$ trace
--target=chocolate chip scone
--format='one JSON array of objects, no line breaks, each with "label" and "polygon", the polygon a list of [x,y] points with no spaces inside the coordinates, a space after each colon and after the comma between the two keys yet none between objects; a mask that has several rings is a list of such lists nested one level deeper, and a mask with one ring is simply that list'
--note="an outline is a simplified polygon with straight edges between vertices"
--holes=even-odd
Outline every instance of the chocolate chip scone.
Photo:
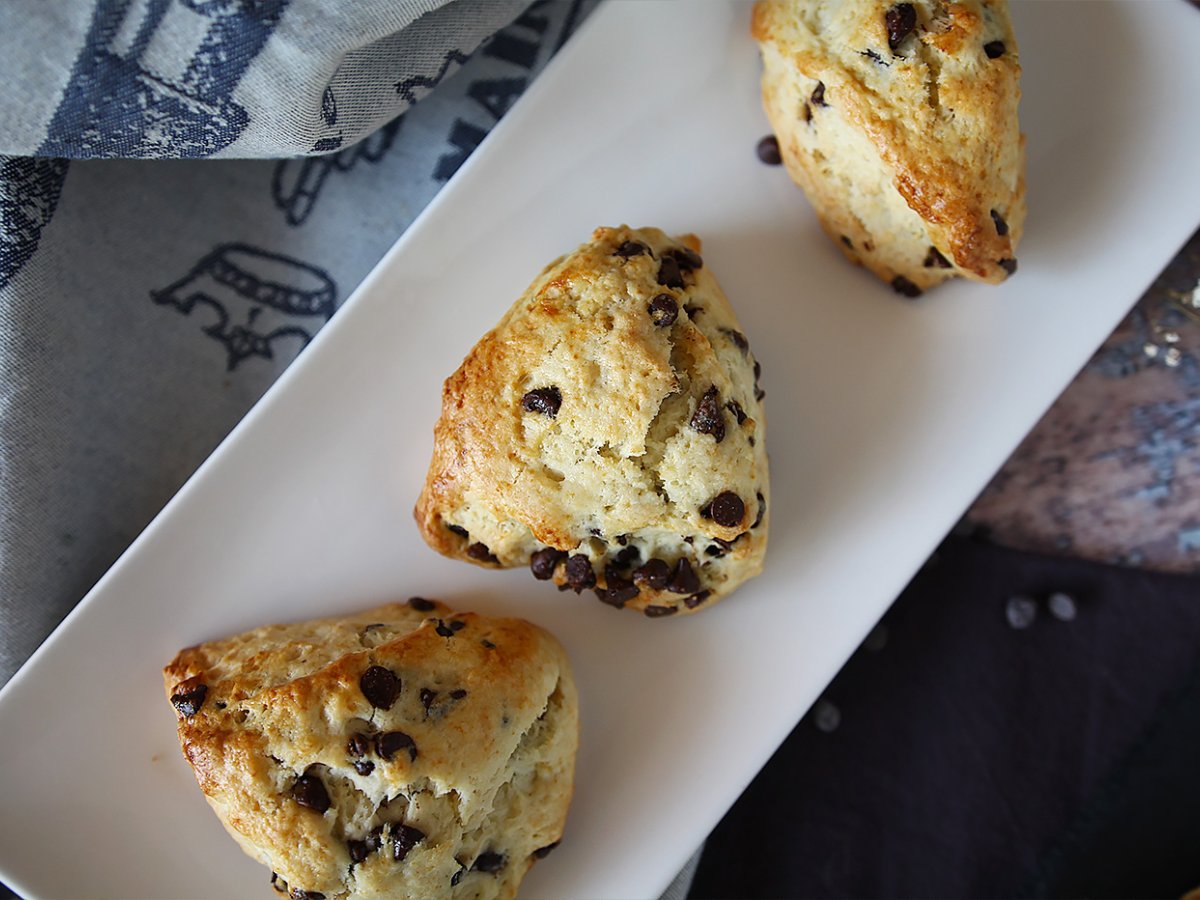
[{"label": "chocolate chip scone", "polygon": [[1020,67],[1006,0],[933,0],[896,4],[879,0],[761,0],[754,7],[752,33],[762,48],[762,98],[790,176],[805,190],[825,230],[851,261],[864,266],[907,297],[956,275],[987,283],[1000,283],[1017,269],[1015,251],[1025,218],[1024,142],[1017,125]]},{"label": "chocolate chip scone", "polygon": [[564,651],[549,634],[523,621],[454,613],[440,603],[416,598],[348,617],[266,627],[183,650],[163,672],[167,693],[177,712],[180,744],[211,806],[245,851],[271,868],[274,889],[295,898],[512,898],[528,868],[559,842],[572,792],[578,734],[576,693]]},{"label": "chocolate chip scone", "polygon": [[693,235],[672,239],[656,228],[597,228],[590,243],[550,264],[445,383],[431,466],[415,514],[426,542],[445,555],[495,567],[529,566],[535,577],[577,592],[592,588],[603,602],[656,617],[695,610],[722,598],[760,570],[767,540],[768,475],[759,367],[730,305],[700,255],[700,241]]}]

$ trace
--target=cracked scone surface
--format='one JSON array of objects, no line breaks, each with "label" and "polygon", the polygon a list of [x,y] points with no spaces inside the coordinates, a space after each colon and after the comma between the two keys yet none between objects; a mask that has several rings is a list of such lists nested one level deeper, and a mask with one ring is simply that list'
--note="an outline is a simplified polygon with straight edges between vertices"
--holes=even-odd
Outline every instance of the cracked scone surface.
[{"label": "cracked scone surface", "polygon": [[530,566],[534,576],[575,592],[594,591],[602,601],[657,617],[705,608],[760,571],[767,540],[769,488],[759,367],[733,310],[701,256],[699,239],[692,234],[673,239],[656,228],[598,228],[590,242],[549,265],[444,385],[441,417],[436,424],[433,458],[415,515],[426,542],[443,554],[490,567]]},{"label": "cracked scone surface", "polygon": [[848,257],[910,297],[954,275],[989,283],[1000,283],[1016,269],[1015,251],[1025,218],[1024,148],[1018,122],[1020,64],[1006,0],[929,1],[897,4],[875,0],[761,0],[754,7],[752,33],[762,49],[762,99],[790,176],[804,189],[826,231]]},{"label": "cracked scone surface", "polygon": [[490,898],[514,896],[525,871],[560,839],[571,795],[578,736],[576,692],[564,652],[552,636],[525,621],[456,614],[442,604],[417,598],[347,617],[265,627],[181,651],[163,673],[167,692],[177,712],[180,744],[210,805],[245,851],[272,869],[271,885],[294,898]]}]

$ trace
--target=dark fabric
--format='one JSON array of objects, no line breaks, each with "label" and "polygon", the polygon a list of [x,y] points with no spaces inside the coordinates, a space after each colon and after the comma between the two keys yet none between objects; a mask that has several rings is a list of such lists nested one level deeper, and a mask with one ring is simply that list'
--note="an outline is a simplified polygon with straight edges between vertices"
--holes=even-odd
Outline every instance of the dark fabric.
[{"label": "dark fabric", "polygon": [[[1200,883],[1200,842],[1195,841],[1197,802],[1200,720],[1200,581],[1027,554],[951,537],[914,581],[710,837],[690,897],[935,897],[1175,895]],[[1013,628],[1007,601],[1019,594],[1037,600],[1036,617],[1027,628]],[[1059,590],[1078,601],[1074,621],[1052,616],[1044,599]]]}]

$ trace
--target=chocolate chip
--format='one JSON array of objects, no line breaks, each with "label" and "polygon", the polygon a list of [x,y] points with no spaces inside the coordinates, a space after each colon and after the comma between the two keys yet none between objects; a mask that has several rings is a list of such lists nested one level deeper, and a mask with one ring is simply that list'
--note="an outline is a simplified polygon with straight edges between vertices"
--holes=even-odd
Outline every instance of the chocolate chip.
[{"label": "chocolate chip", "polygon": [[701,268],[703,264],[702,258],[699,254],[687,247],[669,249],[665,255],[669,256],[675,259],[682,271],[690,271]]},{"label": "chocolate chip", "polygon": [[330,799],[324,784],[318,776],[305,774],[299,777],[291,788],[291,797],[300,805],[322,814],[330,808]]},{"label": "chocolate chip", "polygon": [[713,538],[714,543],[705,548],[706,555],[715,558],[720,558],[727,554],[732,547],[732,542],[725,541],[718,538]]},{"label": "chocolate chip", "polygon": [[280,893],[287,893],[288,889],[287,882],[276,873],[272,872],[270,883],[273,889]]},{"label": "chocolate chip", "polygon": [[990,210],[990,214],[995,226],[998,235],[1003,236],[1008,234],[1009,228],[1003,217],[994,209]]},{"label": "chocolate chip", "polygon": [[530,558],[530,568],[533,575],[537,580],[547,580],[551,579],[559,562],[566,558],[567,554],[555,548],[549,547],[534,552]]},{"label": "chocolate chip", "polygon": [[506,858],[504,854],[493,852],[495,851],[486,851],[478,856],[472,866],[472,870],[490,874],[495,874],[501,871],[504,867],[506,863]]},{"label": "chocolate chip", "polygon": [[375,767],[374,763],[369,760],[356,760],[353,764],[355,771],[362,776],[366,776],[371,774]]},{"label": "chocolate chip", "polygon": [[528,391],[522,398],[522,406],[525,411],[555,417],[559,411],[562,401],[561,393],[557,387],[551,386]]},{"label": "chocolate chip", "polygon": [[709,513],[714,521],[722,527],[731,528],[740,525],[745,515],[744,501],[735,493],[730,491],[724,491],[716,496],[708,506]]},{"label": "chocolate chip", "polygon": [[719,402],[719,392],[715,386],[710,386],[699,402],[690,422],[691,427],[699,433],[713,435],[717,443],[721,442],[725,436],[725,426]]},{"label": "chocolate chip", "polygon": [[825,85],[820,80],[811,95],[811,102],[814,106],[821,107],[825,107],[828,105],[825,100]]},{"label": "chocolate chip", "polygon": [[422,688],[419,693],[419,698],[425,712],[427,717],[432,704],[438,692],[428,688]]},{"label": "chocolate chip", "polygon": [[849,249],[853,249],[853,242],[849,237],[845,235],[841,235],[841,240],[844,245]]},{"label": "chocolate chip", "polygon": [[739,331],[732,329],[721,329],[739,349],[744,354],[749,353],[749,343],[745,336]]},{"label": "chocolate chip", "polygon": [[736,400],[732,400],[726,403],[726,407],[734,416],[740,426],[746,419],[748,417],[740,405]]},{"label": "chocolate chip", "polygon": [[661,590],[665,588],[670,577],[670,567],[665,561],[657,558],[653,558],[634,571],[632,576],[634,583],[643,588],[650,590]]},{"label": "chocolate chip", "polygon": [[647,605],[643,611],[646,616],[653,618],[662,617],[674,614],[678,611],[678,607],[672,607],[657,605]]},{"label": "chocolate chip", "polygon": [[469,532],[464,527],[454,524],[447,524],[446,526],[449,531],[465,539],[469,537]]},{"label": "chocolate chip", "polygon": [[897,275],[891,282],[892,288],[898,293],[911,298],[921,295],[922,290],[907,278],[901,275]]},{"label": "chocolate chip", "polygon": [[583,590],[595,586],[596,578],[590,559],[586,555],[577,554],[568,559],[565,568],[566,584],[578,594]]},{"label": "chocolate chip", "polygon": [[1006,47],[1003,41],[996,40],[986,43],[982,48],[989,59],[995,59],[1003,55],[1006,51]]},{"label": "chocolate chip", "polygon": [[500,561],[491,552],[487,545],[481,542],[476,542],[469,545],[466,552],[468,557],[475,560],[493,563],[497,563]]},{"label": "chocolate chip", "polygon": [[347,752],[351,758],[360,758],[365,756],[370,750],[370,737],[364,733],[356,733],[347,741]]},{"label": "chocolate chip", "polygon": [[940,251],[935,246],[930,246],[929,250],[923,264],[927,268],[933,267],[942,268],[949,268],[953,266]]},{"label": "chocolate chip", "polygon": [[533,853],[534,856],[539,859],[543,859],[551,853],[562,841],[556,841],[543,847],[536,849]]},{"label": "chocolate chip", "polygon": [[649,248],[645,245],[639,242],[633,241],[625,241],[616,249],[615,254],[627,259],[645,254],[649,252]]},{"label": "chocolate chip", "polygon": [[481,640],[481,645],[488,649],[496,649],[496,645],[488,639]]},{"label": "chocolate chip", "polygon": [[664,256],[660,263],[657,279],[658,284],[674,288],[681,288],[685,287],[678,259],[673,256]]},{"label": "chocolate chip", "polygon": [[208,689],[205,684],[199,684],[187,690],[174,694],[170,697],[170,701],[184,718],[190,718],[198,712],[204,704]]},{"label": "chocolate chip", "polygon": [[758,503],[758,511],[754,522],[751,526],[752,529],[757,527],[761,524],[766,512],[766,502],[763,495],[760,491],[756,496]]},{"label": "chocolate chip", "polygon": [[461,620],[454,620],[449,623],[449,626],[452,632],[457,632],[461,630],[466,627],[466,622]]},{"label": "chocolate chip", "polygon": [[408,750],[411,760],[415,760],[417,756],[417,748],[412,738],[403,732],[396,731],[379,734],[376,738],[376,753],[385,760],[390,760],[395,753],[402,750]]},{"label": "chocolate chip", "polygon": [[676,321],[678,313],[678,305],[676,301],[671,295],[664,293],[657,296],[649,303],[648,310],[655,327],[666,327],[671,325]]},{"label": "chocolate chip", "polygon": [[998,264],[1009,276],[1015,273],[1017,269],[1017,260],[1014,258],[1006,258],[998,261]]},{"label": "chocolate chip", "polygon": [[449,696],[454,700],[459,700],[463,699],[467,696],[468,692],[464,689],[456,689],[451,691]]},{"label": "chocolate chip", "polygon": [[450,638],[454,636],[454,632],[443,620],[439,619],[435,628],[436,633],[440,636],[447,638]]},{"label": "chocolate chip", "polygon": [[408,602],[411,608],[420,612],[428,612],[436,609],[436,603],[421,597],[412,597]]},{"label": "chocolate chip", "polygon": [[700,589],[699,579],[687,558],[680,558],[666,587],[669,592],[680,594],[693,594]]},{"label": "chocolate chip", "polygon": [[347,840],[347,848],[351,861],[356,864],[365,861],[373,850],[370,844],[362,840]]},{"label": "chocolate chip", "polygon": [[614,561],[615,565],[624,569],[641,558],[641,551],[635,546],[627,546],[616,554]]},{"label": "chocolate chip", "polygon": [[400,692],[401,688],[401,681],[392,671],[384,667],[375,665],[368,668],[360,678],[359,685],[363,694],[373,707],[386,710],[391,708]]},{"label": "chocolate chip", "polygon": [[614,540],[615,540],[617,544],[623,547],[627,545],[629,537],[628,534],[621,534],[616,536]]},{"label": "chocolate chip", "polygon": [[318,892],[305,890],[297,888],[292,888],[289,893],[290,900],[326,900],[325,894]]},{"label": "chocolate chip", "polygon": [[773,135],[768,135],[760,140],[756,147],[756,152],[760,161],[768,165],[778,165],[782,163],[782,156],[777,138]]},{"label": "chocolate chip", "polygon": [[391,823],[390,834],[393,846],[393,861],[398,862],[403,861],[415,846],[426,838],[426,834],[415,827],[399,823]]},{"label": "chocolate chip", "polygon": [[614,607],[621,608],[631,599],[637,596],[640,589],[630,581],[614,574],[610,575],[606,574],[606,588],[596,588],[597,597],[603,602]]},{"label": "chocolate chip", "polygon": [[895,51],[903,40],[912,32],[916,25],[916,9],[911,3],[897,4],[889,9],[885,16],[885,20],[888,36],[889,49]]},{"label": "chocolate chip", "polygon": [[711,594],[711,590],[703,590],[685,598],[684,602],[688,609],[694,609],[706,600]]}]

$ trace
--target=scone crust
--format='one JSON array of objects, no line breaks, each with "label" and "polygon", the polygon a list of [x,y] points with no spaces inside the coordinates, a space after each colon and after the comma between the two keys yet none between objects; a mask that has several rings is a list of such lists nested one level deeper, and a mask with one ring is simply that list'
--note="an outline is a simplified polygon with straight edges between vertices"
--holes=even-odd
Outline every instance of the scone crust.
[{"label": "scone crust", "polygon": [[[275,888],[296,897],[322,894],[329,900],[349,898],[512,897],[538,852],[560,840],[571,796],[578,736],[577,695],[565,654],[553,636],[524,621],[455,613],[440,603],[419,600],[379,607],[353,616],[266,627],[183,650],[163,671],[166,691],[176,709],[180,744],[211,807],[245,851],[271,868]],[[398,687],[370,692],[363,687],[364,674],[373,667],[398,677]],[[329,805],[325,811],[304,802],[308,780],[318,779]],[[395,841],[401,824],[424,835],[404,852]]]},{"label": "scone crust", "polygon": [[[848,257],[905,293],[907,284],[924,289],[955,275],[987,283],[1001,283],[1015,268],[1016,250],[1025,219],[1024,143],[1018,125],[1020,62],[1006,0],[921,0],[908,4],[863,0],[759,0],[753,11],[752,30],[763,55],[762,99],[790,175],[806,192],[826,231]],[[910,6],[916,27],[891,48],[887,23],[888,11]]]},{"label": "scone crust", "polygon": [[[597,228],[591,241],[549,265],[492,331],[482,338],[444,386],[441,416],[435,426],[433,459],[414,513],[424,539],[439,553],[485,566],[529,566],[534,553],[559,551],[552,578],[561,589],[592,590],[605,602],[658,617],[705,608],[761,570],[768,529],[769,485],[759,367],[731,306],[699,254],[701,243],[693,234],[672,239],[657,228]],[[653,559],[677,572],[681,564],[697,577],[674,579],[667,587],[636,572]],[[525,407],[528,392],[554,388],[562,403],[552,415]],[[682,271],[676,287],[662,269],[686,250],[699,265]],[[713,501],[722,494],[735,497],[744,510],[740,517],[713,515]],[[569,576],[568,559],[585,556],[594,586]],[[717,413],[707,431],[695,427],[700,406]],[[658,301],[674,315],[652,314],[651,305]]]}]

